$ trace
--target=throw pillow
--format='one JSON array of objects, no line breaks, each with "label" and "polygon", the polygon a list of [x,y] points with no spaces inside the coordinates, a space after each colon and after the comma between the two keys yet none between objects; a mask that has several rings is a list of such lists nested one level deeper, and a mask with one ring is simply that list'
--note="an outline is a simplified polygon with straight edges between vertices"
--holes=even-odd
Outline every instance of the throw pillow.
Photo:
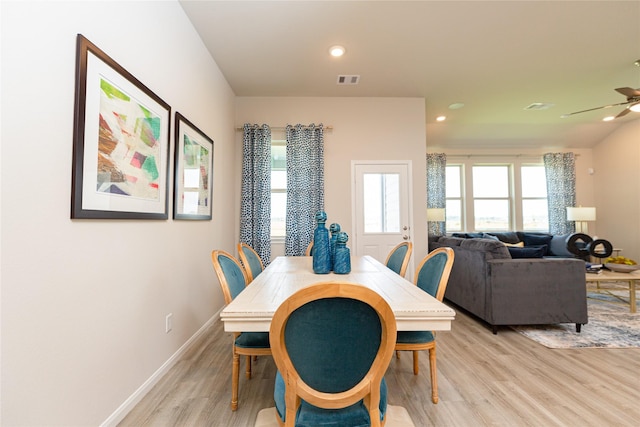
[{"label": "throw pillow", "polygon": [[500,241],[499,238],[493,235],[486,233],[482,233],[482,238],[489,239],[493,240]]},{"label": "throw pillow", "polygon": [[512,247],[513,246],[507,247],[510,254],[513,259],[524,258],[543,258],[547,251],[547,245],[542,245],[538,246]]},{"label": "throw pillow", "polygon": [[524,247],[524,242],[520,241],[522,242],[515,243],[511,243],[503,242],[505,246],[512,247]]},{"label": "throw pillow", "polygon": [[553,237],[552,235],[541,233],[533,233],[521,232],[522,238],[525,247],[530,246],[537,246],[546,245],[547,251],[544,255],[549,255],[548,248]]},{"label": "throw pillow", "polygon": [[549,247],[549,251],[551,256],[568,257],[572,258],[576,256],[572,252],[568,250],[567,245],[568,240],[572,233],[568,233],[570,234],[558,235],[553,236],[550,242]]}]

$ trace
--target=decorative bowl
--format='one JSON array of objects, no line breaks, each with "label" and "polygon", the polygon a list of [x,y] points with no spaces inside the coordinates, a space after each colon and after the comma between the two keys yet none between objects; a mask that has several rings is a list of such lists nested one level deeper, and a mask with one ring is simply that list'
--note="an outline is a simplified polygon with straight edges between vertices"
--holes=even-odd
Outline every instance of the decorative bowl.
[{"label": "decorative bowl", "polygon": [[640,269],[640,265],[632,265],[622,264],[610,263],[606,263],[604,266],[608,269],[612,271],[619,272],[631,272]]}]

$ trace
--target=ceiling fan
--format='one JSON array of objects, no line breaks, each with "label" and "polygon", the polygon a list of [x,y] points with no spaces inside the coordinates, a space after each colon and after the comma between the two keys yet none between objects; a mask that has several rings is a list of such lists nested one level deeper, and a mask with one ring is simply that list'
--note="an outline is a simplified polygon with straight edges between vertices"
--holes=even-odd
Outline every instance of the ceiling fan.
[{"label": "ceiling fan", "polygon": [[619,114],[613,118],[619,118],[624,116],[631,111],[640,112],[640,90],[627,87],[622,88],[617,88],[614,90],[627,97],[626,102],[617,103],[593,108],[579,111],[562,115],[561,118],[565,118],[577,114],[607,108],[618,106],[627,105]]},{"label": "ceiling fan", "polygon": [[[635,89],[628,87],[618,88],[614,90],[627,97],[626,102],[616,103],[579,111],[562,115],[561,118],[565,118],[577,114],[586,112],[618,106],[627,105],[619,114],[612,118],[613,119],[623,117],[631,111],[640,112],[640,89]],[[634,62],[634,65],[640,67],[640,59]]]}]

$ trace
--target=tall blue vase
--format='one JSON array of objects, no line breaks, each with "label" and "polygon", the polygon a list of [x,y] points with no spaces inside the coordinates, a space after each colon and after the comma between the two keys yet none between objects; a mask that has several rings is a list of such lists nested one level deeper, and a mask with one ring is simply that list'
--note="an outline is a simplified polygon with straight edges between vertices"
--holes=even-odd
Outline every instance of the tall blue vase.
[{"label": "tall blue vase", "polygon": [[331,270],[330,247],[329,232],[325,225],[327,217],[326,213],[323,211],[317,211],[316,216],[317,226],[314,233],[313,266],[314,273],[319,274],[328,274]]},{"label": "tall blue vase", "polygon": [[341,229],[340,225],[336,223],[332,223],[329,228],[330,234],[331,234],[330,241],[330,253],[331,269],[333,270],[334,261],[335,257],[335,248],[336,238],[338,233]]},{"label": "tall blue vase", "polygon": [[334,273],[339,274],[346,274],[350,273],[351,269],[350,258],[350,249],[346,245],[348,238],[347,233],[343,232],[337,233],[335,253],[334,269]]}]

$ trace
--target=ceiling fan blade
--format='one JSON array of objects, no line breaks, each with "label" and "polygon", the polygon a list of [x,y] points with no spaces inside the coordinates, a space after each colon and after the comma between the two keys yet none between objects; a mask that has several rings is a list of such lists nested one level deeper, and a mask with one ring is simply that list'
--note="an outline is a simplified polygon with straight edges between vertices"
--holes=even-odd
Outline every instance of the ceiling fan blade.
[{"label": "ceiling fan blade", "polygon": [[615,119],[622,117],[629,113],[631,111],[629,107],[631,106],[629,106],[623,110],[617,115],[616,114]]},{"label": "ceiling fan blade", "polygon": [[623,87],[625,88],[616,88],[615,90],[628,98],[631,98],[640,96],[640,90],[635,89],[627,87]]},{"label": "ceiling fan blade", "polygon": [[579,111],[561,115],[561,118],[565,118],[573,115],[582,113],[592,111],[609,108],[617,106],[624,105],[628,104],[630,102],[621,102],[623,103],[619,103],[602,106],[584,110]]}]

